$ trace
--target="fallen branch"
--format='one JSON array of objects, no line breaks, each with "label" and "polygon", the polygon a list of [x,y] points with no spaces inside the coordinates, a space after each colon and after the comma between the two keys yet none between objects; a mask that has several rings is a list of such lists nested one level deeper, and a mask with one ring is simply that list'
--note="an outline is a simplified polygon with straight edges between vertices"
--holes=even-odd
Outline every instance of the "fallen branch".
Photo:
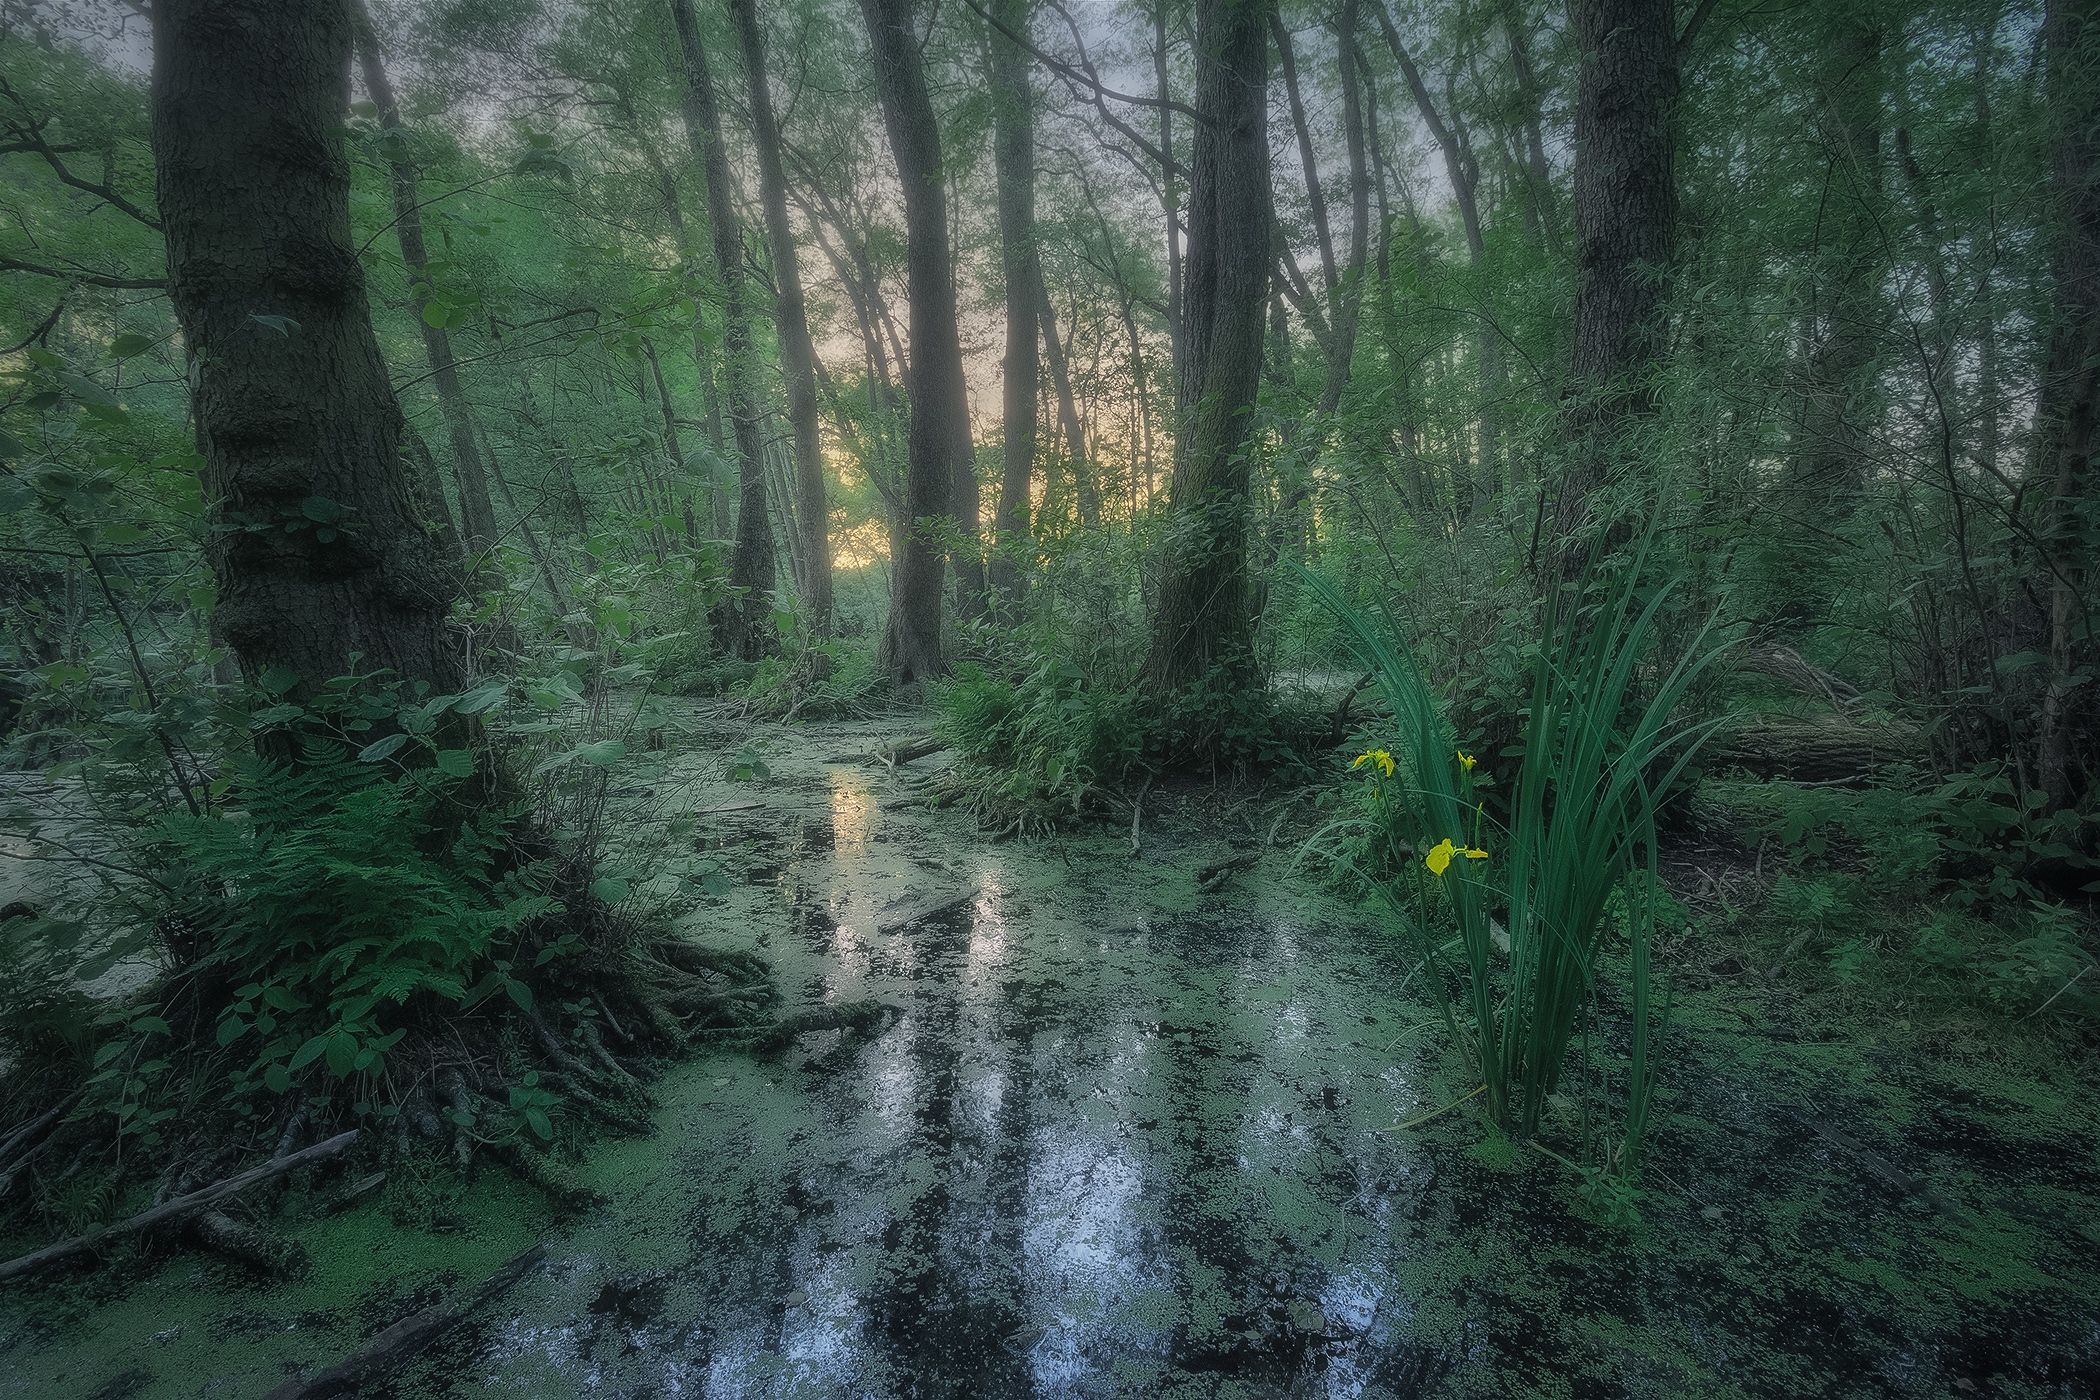
[{"label": "fallen branch", "polygon": [[877,757],[890,766],[895,767],[945,750],[951,746],[948,741],[931,736],[922,737],[901,741],[878,752]]},{"label": "fallen branch", "polygon": [[313,1400],[357,1388],[414,1355],[457,1321],[510,1288],[545,1256],[545,1245],[534,1245],[504,1264],[471,1294],[448,1303],[438,1303],[392,1325],[348,1358],[322,1370],[306,1381],[290,1380],[270,1391],[264,1400]]},{"label": "fallen branch", "polygon": [[1255,851],[1238,853],[1203,868],[1198,872],[1197,881],[1199,892],[1212,893],[1223,887],[1235,873],[1256,863],[1260,853]]},{"label": "fallen branch", "polygon": [[1799,1123],[1827,1141],[1854,1155],[1878,1175],[1899,1189],[1914,1196],[1951,1223],[1965,1224],[1965,1216],[1923,1179],[1912,1176],[1874,1153],[1861,1143],[1839,1130],[1801,1111],[1789,1109],[1789,1114]]},{"label": "fallen branch", "polygon": [[903,1009],[893,1004],[869,1000],[861,1000],[799,1013],[784,1018],[769,1029],[754,1045],[755,1050],[762,1053],[783,1049],[800,1035],[824,1030],[861,1031],[886,1018],[901,1019],[905,1013]]},{"label": "fallen branch", "polygon": [[6,1163],[23,1142],[39,1134],[54,1123],[82,1097],[84,1090],[77,1090],[52,1108],[31,1122],[15,1130],[0,1146],[0,1163]]},{"label": "fallen branch", "polygon": [[896,932],[914,923],[922,922],[953,910],[975,899],[980,892],[979,888],[973,887],[934,906],[915,912],[900,919],[890,921],[879,926],[876,931],[883,934]]},{"label": "fallen branch", "polygon": [[338,1154],[358,1136],[357,1130],[353,1129],[287,1157],[275,1159],[243,1173],[163,1203],[117,1224],[99,1227],[80,1236],[0,1264],[0,1280],[16,1277],[93,1249],[104,1242],[181,1221],[265,1180]]},{"label": "fallen branch", "polygon": [[307,1262],[305,1249],[296,1242],[252,1224],[239,1221],[217,1210],[207,1210],[196,1216],[191,1228],[199,1243],[211,1250],[266,1275],[284,1277],[303,1271]]}]

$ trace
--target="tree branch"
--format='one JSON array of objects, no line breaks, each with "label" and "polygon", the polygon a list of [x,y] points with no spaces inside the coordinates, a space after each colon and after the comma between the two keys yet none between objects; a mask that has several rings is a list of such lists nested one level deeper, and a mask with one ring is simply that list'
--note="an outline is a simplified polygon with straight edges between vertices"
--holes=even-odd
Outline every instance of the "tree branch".
[{"label": "tree branch", "polygon": [[123,278],[80,270],[61,270],[0,256],[0,271],[19,271],[66,281],[117,289],[163,290],[168,286],[166,278],[154,279]]}]

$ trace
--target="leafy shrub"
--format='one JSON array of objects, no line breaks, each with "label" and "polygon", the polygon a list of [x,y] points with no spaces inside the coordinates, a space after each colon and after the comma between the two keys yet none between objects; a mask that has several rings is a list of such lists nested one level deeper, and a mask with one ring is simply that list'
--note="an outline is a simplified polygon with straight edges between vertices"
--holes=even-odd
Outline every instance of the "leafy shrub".
[{"label": "leafy shrub", "polygon": [[[186,896],[185,920],[198,930],[196,954],[183,970],[204,986],[237,982],[217,1011],[216,1042],[248,1054],[249,1063],[234,1073],[237,1092],[259,1082],[285,1093],[297,1072],[318,1059],[338,1079],[382,1072],[384,1056],[405,1034],[399,1010],[420,997],[466,1007],[500,989],[527,1006],[532,994],[512,972],[525,926],[558,907],[546,893],[545,863],[506,866],[517,806],[464,808],[454,800],[463,778],[433,767],[389,776],[324,741],[308,745],[304,762],[294,765],[237,759],[228,816],[172,819],[164,824],[158,850]],[[554,943],[539,950],[543,962],[562,950]]]},{"label": "leafy shrub", "polygon": [[1090,788],[1118,784],[1144,761],[1147,735],[1139,694],[1135,689],[1091,684],[1085,672],[1070,662],[1046,657],[1017,682],[993,675],[976,663],[965,663],[938,693],[941,716],[936,729],[970,759],[1005,771],[995,790],[1000,797],[1019,802],[1080,804]]}]

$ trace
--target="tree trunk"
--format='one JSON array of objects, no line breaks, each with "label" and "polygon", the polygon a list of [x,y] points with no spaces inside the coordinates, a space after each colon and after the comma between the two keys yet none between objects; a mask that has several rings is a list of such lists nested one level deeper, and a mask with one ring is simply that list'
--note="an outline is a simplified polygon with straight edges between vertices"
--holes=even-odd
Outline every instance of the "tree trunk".
[{"label": "tree trunk", "polygon": [[1554,527],[1562,574],[1580,573],[1587,551],[1579,545],[1592,516],[1592,497],[1625,464],[1624,429],[1655,406],[1655,372],[1666,344],[1668,279],[1676,248],[1677,208],[1674,160],[1674,111],[1680,81],[1672,0],[1575,0],[1570,23],[1581,58],[1574,129],[1577,281],[1567,439],[1571,454],[1558,485]]},{"label": "tree trunk", "polygon": [[1083,526],[1093,528],[1100,524],[1099,489],[1087,451],[1084,428],[1079,415],[1068,367],[1063,340],[1059,334],[1055,310],[1046,285],[1038,274],[1039,316],[1043,349],[1049,363],[1061,431],[1065,444],[1066,463],[1074,478],[1078,516]]},{"label": "tree trunk", "polygon": [[1154,35],[1153,56],[1159,111],[1160,148],[1167,158],[1162,164],[1160,188],[1168,254],[1168,276],[1166,318],[1172,359],[1177,363],[1181,354],[1183,271],[1180,201],[1173,158],[1172,109],[1163,104],[1169,99],[1166,17],[1169,0],[1153,0]]},{"label": "tree trunk", "polygon": [[[476,448],[472,415],[461,389],[447,330],[425,318],[433,294],[426,271],[428,258],[418,204],[416,168],[405,157],[405,134],[395,136],[388,146],[397,242],[410,279],[411,307],[418,321],[454,460],[469,557],[478,571],[485,574],[498,534],[485,473]],[[364,0],[352,0],[357,50],[364,83],[384,131],[400,133],[404,126]]]},{"label": "tree trunk", "polygon": [[[1041,276],[1034,231],[1034,96],[1028,78],[1027,55],[995,27],[989,35],[997,202],[1005,292],[1006,340],[1003,368],[1003,473],[994,523],[995,547],[991,565],[991,584],[1010,606],[1023,596],[1028,580],[1021,563],[1030,550],[1030,496],[1038,428],[1037,408],[1040,373],[1039,309]],[[1029,0],[993,0],[992,15],[1016,33],[1027,33]]]},{"label": "tree trunk", "polygon": [[908,687],[943,674],[946,668],[941,639],[942,541],[957,476],[974,468],[957,446],[969,442],[966,390],[959,340],[939,128],[924,81],[910,0],[861,0],[890,144],[898,169],[905,208],[912,361],[908,388],[911,412],[906,504],[909,527],[893,565],[893,598],[878,662],[896,687]]},{"label": "tree trunk", "polygon": [[794,234],[788,219],[786,181],[765,63],[765,42],[755,0],[729,0],[738,27],[749,96],[750,120],[758,156],[762,200],[777,293],[776,320],[788,414],[794,442],[794,475],[798,504],[798,581],[803,617],[819,640],[830,636],[832,605],[832,566],[828,535],[829,516],[814,375],[815,351],[811,340]]},{"label": "tree trunk", "polygon": [[2094,659],[2093,621],[2087,601],[2093,553],[2089,533],[2100,518],[2100,480],[2094,458],[2100,450],[2100,62],[2100,5],[2093,0],[2050,0],[2042,26],[2053,142],[2051,178],[2056,228],[2051,281],[2056,312],[2040,387],[2034,475],[2050,492],[2041,533],[2045,546],[2049,668],[2040,717],[2037,767],[2041,786],[2053,804],[2065,805],[2092,781],[2100,743],[2100,686],[2089,679]]},{"label": "tree trunk", "polygon": [[1172,694],[1213,679],[1227,686],[1245,683],[1252,673],[1246,578],[1248,467],[1244,447],[1261,368],[1266,298],[1273,258],[1267,134],[1267,36],[1271,0],[1198,0],[1198,105],[1206,119],[1197,125],[1192,156],[1182,362],[1176,367],[1179,420],[1169,497],[1170,519],[1145,676],[1154,691]]},{"label": "tree trunk", "polygon": [[1827,272],[1821,282],[1815,340],[1809,353],[1799,432],[1788,468],[1793,514],[1819,525],[1854,512],[1866,485],[1866,398],[1877,341],[1879,285],[1887,233],[1880,211],[1882,123],[1881,32],[1855,16],[1838,17],[1819,75],[1827,150],[1831,245],[1823,251]]},{"label": "tree trunk", "polygon": [[152,140],[172,299],[193,367],[192,399],[212,520],[208,550],[221,598],[215,620],[251,682],[272,669],[296,674],[289,696],[301,700],[355,667],[452,693],[465,679],[461,653],[445,624],[459,581],[431,535],[418,525],[410,480],[399,452],[403,423],[375,337],[348,219],[350,171],[341,140],[354,36],[348,5],[282,5],[234,0],[160,0],[152,28]]},{"label": "tree trunk", "polygon": [[743,263],[743,239],[737,219],[717,98],[691,0],[669,0],[683,59],[682,115],[690,144],[703,165],[715,269],[723,288],[725,323],[723,347],[727,405],[736,448],[739,502],[729,582],[739,593],[719,607],[712,622],[717,643],[727,653],[754,660],[765,650],[776,569],[775,547],[768,507]]},{"label": "tree trunk", "polygon": [[[1426,127],[1438,145],[1460,214],[1476,291],[1484,309],[1492,308],[1492,292],[1484,273],[1485,252],[1484,231],[1478,204],[1479,167],[1461,132],[1448,124],[1437,107],[1417,65],[1401,40],[1383,0],[1373,0],[1384,37],[1395,58]],[[1478,470],[1473,483],[1473,504],[1483,506],[1492,495],[1499,458],[1499,405],[1506,392],[1507,373],[1497,328],[1489,313],[1480,326],[1477,339],[1482,398],[1478,419]]]}]

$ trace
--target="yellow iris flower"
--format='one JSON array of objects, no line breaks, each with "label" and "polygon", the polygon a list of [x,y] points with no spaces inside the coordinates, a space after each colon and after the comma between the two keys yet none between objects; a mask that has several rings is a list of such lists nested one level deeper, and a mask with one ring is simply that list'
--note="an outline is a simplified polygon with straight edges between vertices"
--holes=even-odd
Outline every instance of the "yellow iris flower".
[{"label": "yellow iris flower", "polygon": [[1369,751],[1358,756],[1352,764],[1352,770],[1370,763],[1387,777],[1393,776],[1396,766],[1394,760],[1389,752],[1381,749]]},{"label": "yellow iris flower", "polygon": [[1456,857],[1462,856],[1468,859],[1487,859],[1488,853],[1482,849],[1458,846],[1447,838],[1427,852],[1424,863],[1434,874],[1441,876]]},{"label": "yellow iris flower", "polygon": [[1474,769],[1476,762],[1475,757],[1459,750],[1457,757],[1463,769],[1469,773]]}]

